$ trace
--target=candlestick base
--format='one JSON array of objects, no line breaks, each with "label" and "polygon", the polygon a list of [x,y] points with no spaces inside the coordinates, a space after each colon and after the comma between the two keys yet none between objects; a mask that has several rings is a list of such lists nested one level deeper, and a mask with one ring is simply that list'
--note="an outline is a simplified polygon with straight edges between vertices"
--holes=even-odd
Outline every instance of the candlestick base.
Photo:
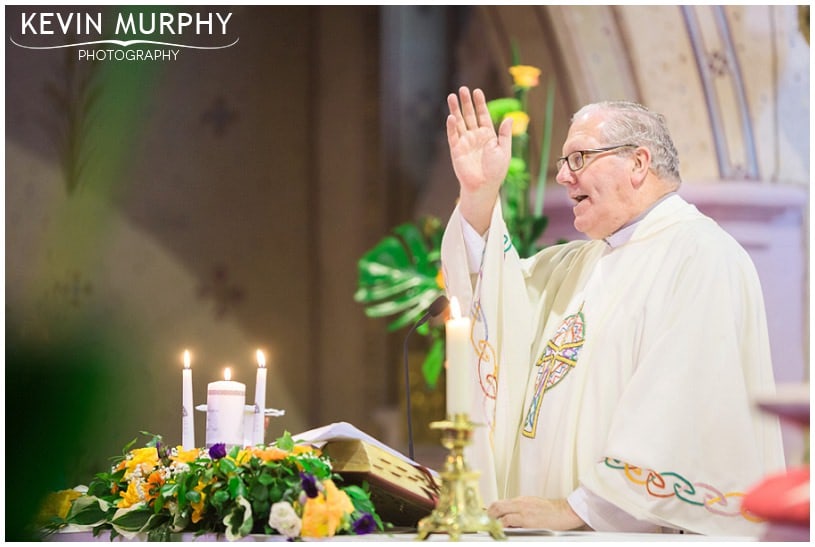
[{"label": "candlestick base", "polygon": [[478,486],[478,479],[480,472],[469,469],[463,454],[464,447],[470,444],[474,425],[470,422],[467,414],[455,414],[451,420],[432,422],[429,427],[442,430],[441,444],[449,450],[443,472],[438,505],[429,516],[421,520],[418,525],[418,540],[426,539],[431,533],[447,533],[452,541],[458,541],[463,533],[488,532],[493,539],[506,539],[501,524],[496,520],[488,516],[483,506]]}]

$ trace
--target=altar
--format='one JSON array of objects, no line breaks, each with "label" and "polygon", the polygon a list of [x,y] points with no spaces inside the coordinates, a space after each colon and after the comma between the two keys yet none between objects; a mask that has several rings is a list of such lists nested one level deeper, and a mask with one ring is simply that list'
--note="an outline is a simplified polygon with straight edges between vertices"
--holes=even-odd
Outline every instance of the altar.
[{"label": "altar", "polygon": [[[662,534],[640,533],[624,533],[581,531],[560,532],[548,530],[526,529],[505,529],[506,541],[515,542],[573,542],[650,542],[683,541],[688,542],[701,541],[732,542],[756,542],[758,538],[733,536],[712,538],[704,535],[671,533]],[[391,542],[418,541],[416,531],[374,533],[360,536],[348,535],[340,535],[329,538],[302,538],[303,541],[358,542]],[[46,540],[60,542],[110,542],[107,531],[94,539],[92,532],[58,532]],[[223,535],[208,534],[197,536],[191,533],[171,534],[171,541],[194,542],[214,542],[227,541]],[[237,541],[248,542],[273,542],[286,541],[285,536],[251,534]],[[486,533],[466,534],[460,541],[464,543],[495,541]],[[445,534],[434,534],[422,541],[447,542],[451,539]],[[114,541],[145,541],[146,537],[130,539],[118,538]]]}]

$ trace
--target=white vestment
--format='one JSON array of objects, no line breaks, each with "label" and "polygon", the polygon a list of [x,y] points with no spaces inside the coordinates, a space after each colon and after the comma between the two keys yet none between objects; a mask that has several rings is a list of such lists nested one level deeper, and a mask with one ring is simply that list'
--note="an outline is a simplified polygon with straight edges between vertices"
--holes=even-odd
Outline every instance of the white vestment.
[{"label": "white vestment", "polygon": [[601,240],[577,241],[546,248],[531,259],[520,259],[510,241],[498,204],[495,208],[478,274],[470,274],[458,207],[451,216],[442,245],[442,261],[448,296],[457,298],[473,319],[471,380],[476,394],[470,418],[478,424],[468,455],[471,467],[481,472],[481,493],[485,502],[524,495],[562,499],[582,487],[637,519],[663,526],[716,535],[757,535],[755,517],[740,510],[742,495],[768,473],[784,467],[781,439],[777,420],[757,410],[752,397],[774,385],[763,298],[756,271],[747,253],[717,224],[675,194],[659,203],[636,225],[629,239],[618,245]]}]

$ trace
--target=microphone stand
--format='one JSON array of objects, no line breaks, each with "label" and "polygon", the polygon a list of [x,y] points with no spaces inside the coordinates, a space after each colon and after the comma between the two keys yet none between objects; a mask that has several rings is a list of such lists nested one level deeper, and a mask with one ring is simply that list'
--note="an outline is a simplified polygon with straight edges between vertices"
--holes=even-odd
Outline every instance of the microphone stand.
[{"label": "microphone stand", "polygon": [[408,352],[408,342],[411,334],[431,318],[436,317],[445,310],[448,304],[448,300],[445,295],[441,295],[430,305],[427,311],[411,328],[406,335],[404,340],[403,351],[404,374],[407,417],[408,439],[409,458],[415,462],[413,440],[411,395]]}]

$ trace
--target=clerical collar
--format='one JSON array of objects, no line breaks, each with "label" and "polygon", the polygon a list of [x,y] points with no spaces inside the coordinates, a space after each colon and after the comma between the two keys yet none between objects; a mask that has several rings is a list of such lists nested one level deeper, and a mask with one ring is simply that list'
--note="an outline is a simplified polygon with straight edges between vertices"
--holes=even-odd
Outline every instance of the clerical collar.
[{"label": "clerical collar", "polygon": [[626,243],[630,240],[638,225],[654,208],[668,198],[676,194],[676,192],[672,191],[661,197],[648,208],[636,217],[612,234],[603,240],[612,248],[616,248]]}]

